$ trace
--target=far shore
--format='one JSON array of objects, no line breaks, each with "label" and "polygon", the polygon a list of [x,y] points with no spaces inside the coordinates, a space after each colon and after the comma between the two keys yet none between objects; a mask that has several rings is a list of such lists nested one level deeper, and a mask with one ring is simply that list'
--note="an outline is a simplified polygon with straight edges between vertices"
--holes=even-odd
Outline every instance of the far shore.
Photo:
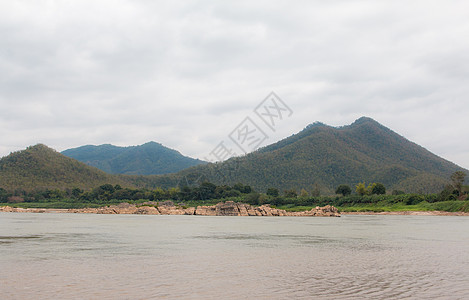
[{"label": "far shore", "polygon": [[336,207],[328,205],[321,207],[316,207],[306,211],[296,212],[288,212],[284,210],[275,208],[268,205],[263,205],[256,207],[243,203],[238,203],[231,201],[226,201],[210,206],[183,207],[172,204],[159,205],[155,202],[147,202],[140,206],[134,204],[124,203],[96,208],[66,209],[40,208],[16,208],[8,206],[0,207],[0,212],[48,213],[77,213],[100,214],[134,214],[157,215],[188,215],[211,216],[287,216],[310,217],[341,217]]},{"label": "far shore", "polygon": [[342,216],[343,215],[403,215],[424,216],[469,216],[469,213],[465,212],[457,212],[435,211],[391,211],[377,212],[367,211],[365,212],[340,212]]},{"label": "far shore", "polygon": [[[469,216],[469,212],[457,212],[435,211],[385,211],[381,212],[365,211],[359,212],[338,212],[342,215],[398,215],[421,216]],[[48,208],[10,208],[9,206],[0,207],[0,212],[41,213],[118,213],[128,213],[130,212],[117,211],[115,210],[116,206],[111,206],[113,212],[105,211],[101,211],[98,209],[70,209]],[[279,214],[287,216],[290,215],[295,216],[299,216],[304,215],[300,212],[296,213],[292,212],[283,214]],[[168,212],[162,214],[185,214],[183,213],[175,213],[171,211],[166,211]],[[265,209],[270,209],[270,206],[261,206]],[[104,207],[100,209],[108,208],[109,207]],[[143,212],[144,215],[149,213]]]}]

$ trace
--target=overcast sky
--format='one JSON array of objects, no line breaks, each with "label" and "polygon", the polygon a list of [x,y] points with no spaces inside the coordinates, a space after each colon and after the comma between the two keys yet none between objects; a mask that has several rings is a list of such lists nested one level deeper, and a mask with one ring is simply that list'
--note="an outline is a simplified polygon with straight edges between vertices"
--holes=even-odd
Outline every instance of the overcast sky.
[{"label": "overcast sky", "polygon": [[[319,121],[333,126],[348,125],[361,116],[368,116],[433,152],[469,169],[469,2],[465,1],[149,1],[85,1],[18,1],[0,0],[0,156],[41,142],[59,151],[87,144],[137,145],[150,141],[157,141],[186,155],[204,159],[221,143],[238,153],[229,136],[246,117],[266,134],[261,146],[269,144],[302,130],[307,124]],[[273,130],[253,112],[272,90],[292,112],[283,111],[282,120],[277,119]]]}]

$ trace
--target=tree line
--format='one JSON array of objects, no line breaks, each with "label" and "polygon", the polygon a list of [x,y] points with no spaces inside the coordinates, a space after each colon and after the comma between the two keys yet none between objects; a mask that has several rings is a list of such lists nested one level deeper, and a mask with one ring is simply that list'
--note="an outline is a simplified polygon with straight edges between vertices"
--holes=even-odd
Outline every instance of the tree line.
[{"label": "tree line", "polygon": [[67,199],[77,203],[104,203],[119,201],[127,201],[146,200],[151,201],[172,200],[181,202],[190,201],[200,201],[229,199],[254,205],[268,204],[277,205],[293,205],[300,206],[323,205],[351,205],[363,203],[376,203],[383,200],[392,203],[416,204],[423,201],[432,202],[463,200],[469,200],[468,191],[463,185],[466,174],[462,172],[456,172],[450,177],[451,181],[440,193],[427,195],[413,194],[406,194],[402,191],[396,190],[392,191],[391,195],[386,195],[386,187],[381,183],[370,183],[367,187],[363,181],[355,185],[355,193],[352,195],[352,188],[345,184],[340,184],[335,191],[338,196],[329,196],[321,197],[319,190],[314,190],[310,193],[303,189],[298,192],[294,189],[285,190],[281,193],[279,189],[272,187],[268,188],[265,193],[256,192],[251,186],[238,183],[231,186],[227,185],[216,185],[210,182],[203,182],[196,186],[186,186],[166,189],[160,188],[153,189],[133,188],[124,188],[119,185],[104,184],[87,191],[77,188],[61,190],[57,189],[46,189],[28,192],[20,190],[9,192],[0,187],[0,203],[43,202],[52,202]]}]

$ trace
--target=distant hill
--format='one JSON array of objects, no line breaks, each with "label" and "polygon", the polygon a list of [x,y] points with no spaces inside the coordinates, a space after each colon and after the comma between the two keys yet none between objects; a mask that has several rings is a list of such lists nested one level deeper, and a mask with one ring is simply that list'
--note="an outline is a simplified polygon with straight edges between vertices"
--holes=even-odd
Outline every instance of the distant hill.
[{"label": "distant hill", "polygon": [[320,123],[311,124],[300,132],[276,143],[260,149],[243,157],[232,158],[225,162],[194,167],[174,175],[140,179],[146,181],[147,186],[163,186],[192,184],[196,181],[206,180],[219,184],[234,184],[238,182],[251,185],[258,191],[264,191],[269,187],[276,187],[282,190],[293,188],[298,190],[303,188],[310,192],[317,188],[324,194],[331,194],[339,184],[348,184],[353,187],[360,182],[382,182],[389,191],[395,189],[411,192],[435,192],[441,190],[449,181],[449,175],[458,170],[468,171],[432,153],[420,146],[408,140],[370,118],[362,117],[350,125],[337,128]]},{"label": "distant hill", "polygon": [[84,189],[92,188],[106,183],[117,184],[124,186],[133,186],[117,177],[106,173],[96,168],[89,166],[74,159],[67,157],[44,145],[39,144],[20,151],[14,152],[7,156],[0,159],[0,187],[13,191],[16,189],[20,189],[28,191],[36,189],[62,189],[78,187]]},{"label": "distant hill", "polygon": [[[225,162],[204,164],[188,168],[177,173],[162,175],[112,175],[66,156],[40,144],[9,155],[0,159],[0,187],[13,191],[17,189],[27,190],[48,188],[52,189],[79,188],[88,189],[107,183],[130,187],[165,188],[198,184],[204,181],[209,181],[219,185],[242,183],[262,192],[271,186],[282,190],[294,188],[298,191],[303,188],[310,192],[318,188],[322,194],[332,194],[339,184],[348,184],[353,187],[360,182],[382,182],[390,192],[395,189],[411,192],[427,193],[440,191],[448,182],[451,174],[460,170],[469,174],[469,171],[433,154],[422,147],[408,140],[370,118],[361,118],[350,125],[336,128],[320,123],[309,124],[303,131],[242,157],[232,158]],[[135,147],[129,154],[118,147],[107,145],[84,148],[97,151],[91,156],[102,158],[110,153],[114,154],[119,153],[113,161],[127,161],[128,170],[134,170],[132,162],[139,166],[153,162],[149,153],[154,153],[154,148],[159,148],[164,152],[164,147],[155,143]]]},{"label": "distant hill", "polygon": [[121,147],[108,144],[97,146],[88,145],[63,151],[62,154],[98,168],[110,174],[145,175],[174,173],[193,166],[206,163],[203,161],[184,156],[177,151],[166,147],[156,142],[150,142],[139,146]]}]

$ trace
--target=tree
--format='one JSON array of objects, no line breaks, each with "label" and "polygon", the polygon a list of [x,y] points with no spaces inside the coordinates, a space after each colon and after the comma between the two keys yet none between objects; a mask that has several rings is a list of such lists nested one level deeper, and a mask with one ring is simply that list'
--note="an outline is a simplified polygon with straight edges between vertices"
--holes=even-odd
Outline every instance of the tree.
[{"label": "tree", "polygon": [[366,189],[366,195],[371,195],[373,190],[376,185],[376,183],[370,183]]},{"label": "tree", "polygon": [[466,173],[465,175],[465,173],[461,171],[457,171],[452,174],[450,178],[452,182],[453,187],[461,194],[462,192],[462,186],[465,180]]},{"label": "tree", "polygon": [[2,188],[0,188],[0,202],[7,202],[8,196],[8,194],[6,190]]},{"label": "tree", "polygon": [[243,185],[242,183],[238,183],[233,186],[233,189],[237,190],[244,194],[248,194],[252,192],[252,190],[251,186],[247,185]]},{"label": "tree", "polygon": [[268,196],[277,197],[279,196],[279,190],[276,188],[268,188],[266,192],[266,193]]},{"label": "tree", "polygon": [[247,194],[245,198],[246,203],[253,205],[258,205],[259,203],[260,194],[256,192],[252,192],[248,194]]},{"label": "tree", "polygon": [[392,191],[392,195],[401,195],[405,194],[405,192],[401,190],[396,190],[396,189]]},{"label": "tree", "polygon": [[367,190],[365,186],[365,183],[358,183],[358,185],[356,187],[356,193],[361,196],[363,196],[367,194]]},{"label": "tree", "polygon": [[344,196],[350,195],[352,191],[351,190],[350,186],[345,184],[342,184],[338,186],[335,192],[337,194],[342,194]]},{"label": "tree", "polygon": [[289,190],[285,190],[284,192],[284,196],[287,198],[295,198],[297,197],[297,193],[295,189],[291,189]]},{"label": "tree", "polygon": [[215,195],[215,191],[217,186],[215,184],[208,182],[204,182],[200,185],[199,189],[200,195],[200,199],[198,200],[202,200],[213,199]]},{"label": "tree", "polygon": [[375,183],[372,185],[371,194],[381,195],[386,193],[386,189],[385,186],[381,183]]},{"label": "tree", "polygon": [[318,184],[315,184],[314,187],[313,192],[312,190],[311,196],[315,197],[319,197],[321,194],[321,192]]},{"label": "tree", "polygon": [[302,190],[301,188],[300,195],[301,198],[305,198],[309,196],[308,192],[303,188]]},{"label": "tree", "polygon": [[71,192],[72,197],[75,198],[79,198],[79,197],[83,192],[84,191],[79,188],[73,188]]}]

